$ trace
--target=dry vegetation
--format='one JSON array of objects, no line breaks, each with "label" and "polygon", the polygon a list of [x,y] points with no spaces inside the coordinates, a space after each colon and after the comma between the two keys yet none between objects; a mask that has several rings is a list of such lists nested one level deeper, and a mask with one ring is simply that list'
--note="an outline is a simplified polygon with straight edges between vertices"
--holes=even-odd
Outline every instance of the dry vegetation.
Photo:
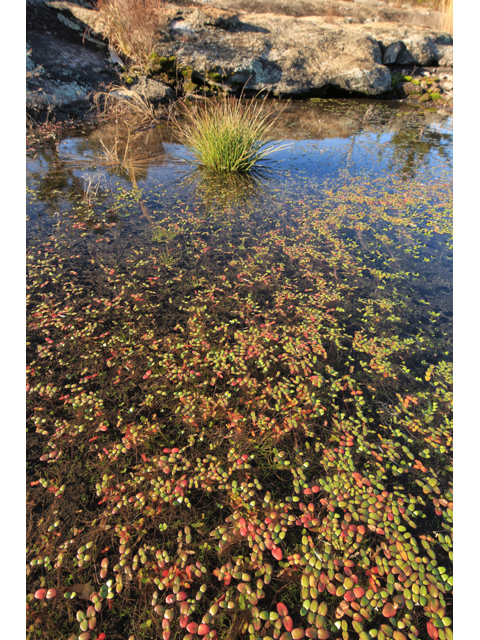
[{"label": "dry vegetation", "polygon": [[383,0],[387,3],[399,8],[409,5],[413,7],[420,7],[431,8],[440,11],[442,14],[442,28],[451,34],[453,34],[453,0]]},{"label": "dry vegetation", "polygon": [[110,44],[134,61],[139,62],[146,62],[153,51],[157,35],[162,26],[162,14],[163,0],[97,0],[97,6],[105,20],[105,35],[109,38]]}]

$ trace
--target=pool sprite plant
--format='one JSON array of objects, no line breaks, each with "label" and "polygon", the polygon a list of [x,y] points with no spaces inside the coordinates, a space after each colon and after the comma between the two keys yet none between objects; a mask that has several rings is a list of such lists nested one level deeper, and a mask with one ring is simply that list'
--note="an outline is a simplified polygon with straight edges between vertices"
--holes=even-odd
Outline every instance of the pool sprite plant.
[{"label": "pool sprite plant", "polygon": [[249,172],[274,151],[286,145],[271,144],[271,135],[278,115],[273,119],[271,109],[265,109],[265,99],[252,99],[248,101],[232,97],[221,96],[214,99],[202,102],[192,107],[184,107],[183,120],[175,119],[178,138],[191,153],[199,167],[216,174],[240,174]]},{"label": "pool sprite plant", "polygon": [[[436,265],[447,258],[451,246],[452,212],[450,185],[446,182],[409,179],[390,174],[376,179],[360,176],[323,189],[323,199],[302,192],[279,194],[275,217],[263,208],[205,217],[203,207],[180,200],[158,212],[165,194],[155,186],[141,196],[149,201],[151,219],[144,217],[138,195],[118,184],[106,197],[105,208],[116,207],[117,219],[97,210],[87,216],[79,195],[62,217],[63,233],[47,219],[29,242],[27,253],[27,392],[28,422],[27,565],[27,637],[103,640],[110,637],[179,639],[265,639],[452,640],[452,373],[450,322],[428,284],[438,278],[449,291]],[[141,243],[122,229],[129,217],[141,230]],[[34,184],[28,200],[39,206]]]}]

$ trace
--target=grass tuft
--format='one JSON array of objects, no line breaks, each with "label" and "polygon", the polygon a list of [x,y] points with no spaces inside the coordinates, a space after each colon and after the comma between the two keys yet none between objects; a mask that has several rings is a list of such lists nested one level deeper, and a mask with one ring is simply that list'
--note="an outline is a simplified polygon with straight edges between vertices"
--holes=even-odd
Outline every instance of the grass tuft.
[{"label": "grass tuft", "polygon": [[265,99],[258,101],[254,99],[246,101],[232,97],[222,97],[200,104],[192,109],[184,108],[185,124],[175,120],[178,138],[194,156],[195,160],[199,166],[211,172],[221,174],[248,173],[272,152],[279,149],[279,145],[270,145],[271,137],[278,115],[272,120],[272,109],[264,109]]}]

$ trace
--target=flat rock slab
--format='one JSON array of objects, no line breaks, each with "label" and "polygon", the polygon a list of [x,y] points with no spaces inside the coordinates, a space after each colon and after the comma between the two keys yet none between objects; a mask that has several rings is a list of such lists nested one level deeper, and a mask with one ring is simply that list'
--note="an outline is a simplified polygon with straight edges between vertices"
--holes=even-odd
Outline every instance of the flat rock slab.
[{"label": "flat rock slab", "polygon": [[448,34],[423,27],[406,27],[390,22],[362,24],[335,24],[319,16],[292,17],[268,13],[237,13],[211,8],[206,5],[201,9],[179,9],[171,16],[169,33],[160,38],[156,50],[159,56],[176,56],[178,66],[191,66],[196,74],[196,81],[208,83],[218,74],[224,87],[235,90],[247,83],[245,88],[255,91],[266,90],[278,96],[296,96],[321,95],[323,91],[331,87],[359,94],[377,96],[391,90],[391,74],[386,64],[408,64],[431,65],[445,58],[448,49],[452,47],[452,39]]},{"label": "flat rock slab", "polygon": [[429,27],[441,31],[442,13],[431,8],[418,5],[409,6],[405,4],[389,2],[382,0],[296,0],[292,1],[284,0],[202,0],[205,6],[219,8],[243,14],[258,13],[256,14],[271,13],[277,15],[281,14],[296,17],[319,16],[324,17],[333,24],[352,23],[365,24],[375,22],[390,22],[401,25]]}]

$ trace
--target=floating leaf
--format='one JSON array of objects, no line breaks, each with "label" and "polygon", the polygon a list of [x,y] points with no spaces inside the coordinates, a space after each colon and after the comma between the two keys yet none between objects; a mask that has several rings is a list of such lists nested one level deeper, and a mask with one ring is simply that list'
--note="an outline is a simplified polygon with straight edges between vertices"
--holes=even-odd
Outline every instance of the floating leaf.
[{"label": "floating leaf", "polygon": [[282,550],[279,548],[277,547],[273,549],[272,548],[271,552],[275,559],[279,561],[282,560],[283,556]]},{"label": "floating leaf", "polygon": [[293,622],[291,617],[289,616],[285,616],[282,621],[284,626],[287,631],[291,632],[293,629]]},{"label": "floating leaf", "polygon": [[386,617],[394,617],[397,613],[396,609],[392,604],[387,602],[384,606],[382,612],[383,616]]},{"label": "floating leaf", "polygon": [[201,636],[205,635],[210,632],[210,628],[208,625],[201,623],[198,627],[197,633]]}]

